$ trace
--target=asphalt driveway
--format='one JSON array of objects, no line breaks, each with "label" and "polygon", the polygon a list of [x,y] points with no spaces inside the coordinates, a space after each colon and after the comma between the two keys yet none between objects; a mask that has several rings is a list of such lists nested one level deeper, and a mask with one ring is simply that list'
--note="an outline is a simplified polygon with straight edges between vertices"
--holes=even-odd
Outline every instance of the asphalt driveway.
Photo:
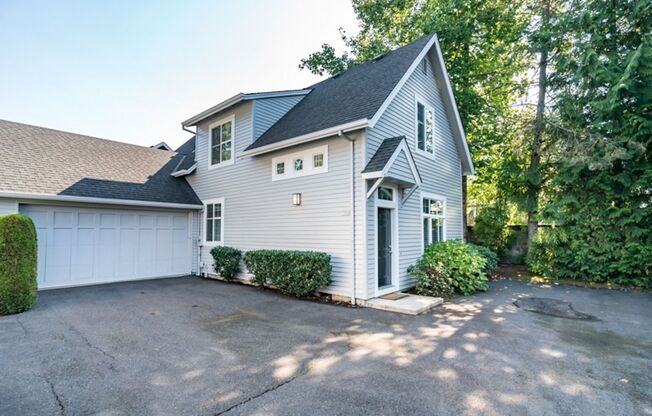
[{"label": "asphalt driveway", "polygon": [[[521,282],[501,281],[492,283],[490,292],[444,305],[427,314],[417,317],[296,300],[250,287],[192,278],[178,278],[41,292],[36,308],[19,316],[0,317],[0,415],[144,415],[148,414],[195,415],[257,415],[410,414],[652,415],[652,295],[577,288],[532,286]],[[596,316],[597,321],[580,321],[527,312],[512,305],[513,300],[526,295],[570,300],[576,310]]]}]

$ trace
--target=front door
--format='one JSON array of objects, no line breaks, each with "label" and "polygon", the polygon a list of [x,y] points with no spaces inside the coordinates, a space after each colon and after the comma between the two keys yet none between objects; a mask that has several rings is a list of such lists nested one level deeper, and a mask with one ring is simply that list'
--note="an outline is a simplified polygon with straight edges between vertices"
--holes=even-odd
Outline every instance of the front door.
[{"label": "front door", "polygon": [[381,289],[392,285],[392,231],[392,209],[382,207],[378,207],[377,217],[378,219],[378,245],[377,249],[378,263],[378,288]]}]

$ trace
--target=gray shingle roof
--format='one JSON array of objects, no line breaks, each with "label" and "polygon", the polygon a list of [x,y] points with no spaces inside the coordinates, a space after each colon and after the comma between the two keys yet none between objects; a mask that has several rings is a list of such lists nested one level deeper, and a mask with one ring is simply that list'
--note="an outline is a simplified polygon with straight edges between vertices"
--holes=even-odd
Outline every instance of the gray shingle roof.
[{"label": "gray shingle roof", "polygon": [[433,35],[428,35],[412,43],[388,53],[374,60],[346,71],[309,87],[312,91],[245,150],[250,150],[282,141],[288,139],[365,118],[371,119],[387,98]]},{"label": "gray shingle roof", "polygon": [[118,199],[187,204],[201,204],[200,200],[184,178],[174,178],[170,174],[181,158],[178,153],[118,142],[8,121],[0,120],[0,192],[13,192]]},{"label": "gray shingle roof", "polygon": [[394,152],[401,142],[406,136],[398,136],[400,137],[389,138],[384,140],[367,164],[365,168],[362,172],[363,173],[375,172],[382,171],[387,164]]},{"label": "gray shingle roof", "polygon": [[180,157],[178,165],[173,169],[173,172],[177,172],[187,170],[193,166],[196,163],[195,158],[195,135],[176,150]]}]

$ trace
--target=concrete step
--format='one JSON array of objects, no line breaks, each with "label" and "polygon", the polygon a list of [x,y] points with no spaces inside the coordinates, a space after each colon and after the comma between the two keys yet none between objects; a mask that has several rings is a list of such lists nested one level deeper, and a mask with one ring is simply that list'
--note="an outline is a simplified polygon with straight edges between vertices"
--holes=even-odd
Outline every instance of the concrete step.
[{"label": "concrete step", "polygon": [[412,315],[417,315],[425,312],[443,303],[443,298],[425,296],[401,293],[401,296],[385,296],[371,299],[366,301],[364,306],[376,309]]}]

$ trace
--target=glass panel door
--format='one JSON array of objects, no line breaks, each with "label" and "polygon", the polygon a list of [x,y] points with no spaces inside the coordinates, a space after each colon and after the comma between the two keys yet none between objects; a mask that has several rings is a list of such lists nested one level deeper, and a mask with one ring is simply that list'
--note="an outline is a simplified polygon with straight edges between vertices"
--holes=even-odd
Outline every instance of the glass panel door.
[{"label": "glass panel door", "polygon": [[381,288],[392,285],[392,214],[391,209],[379,207],[377,215],[378,221],[378,248],[378,287]]}]

